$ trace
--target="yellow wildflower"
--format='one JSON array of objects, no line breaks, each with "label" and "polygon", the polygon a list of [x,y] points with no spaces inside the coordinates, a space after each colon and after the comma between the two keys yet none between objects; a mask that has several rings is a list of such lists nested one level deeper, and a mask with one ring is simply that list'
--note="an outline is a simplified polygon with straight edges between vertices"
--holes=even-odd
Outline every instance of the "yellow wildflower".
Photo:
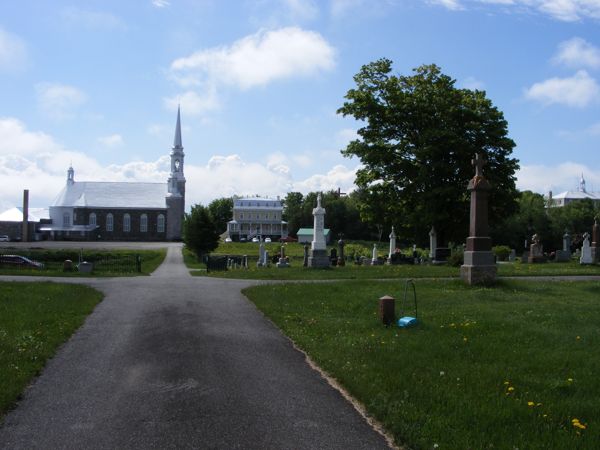
[{"label": "yellow wildflower", "polygon": [[533,407],[535,404],[536,403],[532,401],[528,401],[527,404],[529,407]]},{"label": "yellow wildflower", "polygon": [[508,386],[508,391],[511,392],[515,390],[515,388],[511,386],[509,388]]}]

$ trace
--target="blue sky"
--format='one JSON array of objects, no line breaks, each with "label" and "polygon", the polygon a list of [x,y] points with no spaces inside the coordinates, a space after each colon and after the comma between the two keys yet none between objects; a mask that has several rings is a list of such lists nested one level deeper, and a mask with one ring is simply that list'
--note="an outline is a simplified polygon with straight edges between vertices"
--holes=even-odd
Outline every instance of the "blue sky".
[{"label": "blue sky", "polygon": [[582,172],[590,190],[600,191],[600,0],[286,0],[222,1],[210,0],[64,1],[26,0],[0,3],[0,211],[21,203],[22,189],[29,189],[33,206],[48,206],[65,182],[67,168],[72,161],[76,180],[165,181],[168,175],[168,153],[172,144],[177,104],[181,103],[188,205],[234,194],[272,196],[338,188],[351,191],[358,160],[343,158],[339,152],[354,136],[359,124],[335,114],[361,65],[383,57],[393,60],[396,72],[406,74],[421,64],[437,63],[461,87],[484,89],[495,105],[505,113],[510,135],[517,144],[514,154],[521,162],[517,187],[543,193],[575,189]]}]

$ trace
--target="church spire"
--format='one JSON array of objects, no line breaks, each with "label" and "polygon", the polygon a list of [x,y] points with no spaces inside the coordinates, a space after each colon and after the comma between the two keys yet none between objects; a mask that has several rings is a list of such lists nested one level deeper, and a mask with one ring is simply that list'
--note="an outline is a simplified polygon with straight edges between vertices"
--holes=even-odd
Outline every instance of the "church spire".
[{"label": "church spire", "polygon": [[67,185],[73,185],[74,183],[74,170],[71,163],[68,169],[67,174]]},{"label": "church spire", "polygon": [[580,181],[580,185],[579,187],[580,191],[585,193],[586,191],[586,184],[584,178],[583,173],[582,173]]},{"label": "church spire", "polygon": [[174,141],[173,148],[183,148],[182,145],[181,131],[180,116],[180,106],[178,105],[177,119],[176,126]]}]

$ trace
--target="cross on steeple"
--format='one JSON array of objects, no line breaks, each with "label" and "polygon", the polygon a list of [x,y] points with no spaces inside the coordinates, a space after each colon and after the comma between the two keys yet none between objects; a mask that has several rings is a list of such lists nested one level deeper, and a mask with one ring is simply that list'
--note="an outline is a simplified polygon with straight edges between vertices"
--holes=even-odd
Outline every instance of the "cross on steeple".
[{"label": "cross on steeple", "polygon": [[476,171],[475,177],[483,177],[483,166],[486,165],[487,161],[483,156],[480,156],[480,154],[476,154],[474,159],[471,160],[472,165],[475,167]]}]

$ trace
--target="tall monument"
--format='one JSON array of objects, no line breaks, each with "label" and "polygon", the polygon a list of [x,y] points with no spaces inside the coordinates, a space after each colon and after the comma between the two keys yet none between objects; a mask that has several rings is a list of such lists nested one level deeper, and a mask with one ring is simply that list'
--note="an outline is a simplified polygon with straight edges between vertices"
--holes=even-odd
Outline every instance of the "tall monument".
[{"label": "tall monument", "polygon": [[313,210],[314,223],[313,232],[313,239],[311,245],[310,255],[308,259],[308,267],[318,268],[330,266],[330,261],[327,253],[325,236],[324,231],[324,218],[326,211],[321,205],[321,193],[319,193],[317,197],[317,205]]},{"label": "tall monument", "polygon": [[181,132],[180,109],[178,108],[173,148],[170,153],[170,162],[171,167],[170,176],[168,180],[168,193],[166,197],[167,215],[167,231],[166,236],[167,240],[180,240],[182,237],[182,227],[185,208],[185,185],[186,181],[184,175],[184,155],[182,143]]},{"label": "tall monument", "polygon": [[476,154],[472,162],[476,172],[474,177],[470,180],[467,189],[471,192],[470,213],[470,229],[464,256],[464,263],[461,267],[461,278],[468,284],[489,284],[495,281],[497,270],[494,255],[492,251],[492,242],[489,236],[488,219],[488,195],[491,185],[483,175],[483,167],[487,161],[480,155]]}]

